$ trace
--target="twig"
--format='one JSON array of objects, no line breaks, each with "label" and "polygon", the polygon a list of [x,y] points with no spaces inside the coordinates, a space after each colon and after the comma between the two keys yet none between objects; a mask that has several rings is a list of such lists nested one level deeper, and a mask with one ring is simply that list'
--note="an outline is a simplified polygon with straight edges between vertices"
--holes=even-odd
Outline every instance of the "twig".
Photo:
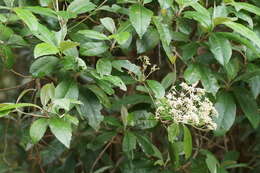
[{"label": "twig", "polygon": [[100,153],[94,162],[90,170],[90,173],[92,173],[96,165],[101,158],[105,152],[113,142],[116,136],[114,136],[110,141]]},{"label": "twig", "polygon": [[21,84],[13,87],[5,88],[0,89],[0,93],[2,91],[6,91],[16,89],[21,88],[25,86],[35,80],[35,79],[32,80],[24,84]]}]

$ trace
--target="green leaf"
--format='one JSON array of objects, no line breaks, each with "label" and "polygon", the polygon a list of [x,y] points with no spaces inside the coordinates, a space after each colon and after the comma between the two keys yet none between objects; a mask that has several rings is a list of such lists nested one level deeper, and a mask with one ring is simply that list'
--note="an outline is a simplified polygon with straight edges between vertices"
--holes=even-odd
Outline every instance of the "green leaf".
[{"label": "green leaf", "polygon": [[129,17],[132,24],[140,38],[144,35],[147,29],[150,24],[152,16],[153,16],[153,12],[150,10],[144,7],[140,4],[135,4],[131,6],[130,5],[129,13]]},{"label": "green leaf", "polygon": [[79,90],[77,84],[74,80],[70,79],[65,79],[67,80],[64,80],[60,83],[58,85],[55,89],[55,98],[58,99],[66,98],[70,99],[77,100],[79,95]]},{"label": "green leaf", "polygon": [[168,126],[167,130],[168,134],[168,138],[169,142],[174,143],[176,139],[180,132],[179,127],[179,125],[177,123],[173,123],[169,126]]},{"label": "green leaf", "polygon": [[260,39],[255,32],[254,32],[248,28],[243,25],[239,23],[235,23],[235,22],[230,21],[228,22],[223,23],[228,27],[232,29],[236,32],[240,34],[245,37],[251,41],[260,48]]},{"label": "green leaf", "polygon": [[[249,85],[252,93],[253,94],[255,99],[257,99],[258,96],[260,92],[260,74],[256,76],[251,78],[251,79],[248,80]],[[252,72],[256,71],[259,67],[256,65],[252,64],[248,64],[248,70]]]},{"label": "green leaf", "polygon": [[75,0],[68,6],[67,10],[71,12],[73,12],[79,14],[80,14],[92,11],[92,9],[93,11],[96,7],[97,6],[88,0]]},{"label": "green leaf", "polygon": [[160,36],[160,39],[162,43],[162,45],[166,54],[168,58],[171,62],[172,63],[174,63],[176,59],[176,57],[174,55],[170,46],[171,39],[171,35],[170,35],[168,26],[164,24],[162,24],[162,19],[160,17],[156,16],[157,17],[153,17],[153,21],[155,25]]},{"label": "green leaf", "polygon": [[35,107],[41,109],[40,107],[34,104],[28,103],[15,103],[17,104],[11,103],[3,103],[1,104],[0,105],[0,112],[7,111],[23,107]]},{"label": "green leaf", "polygon": [[127,89],[125,84],[120,77],[116,76],[110,76],[112,75],[108,76],[105,76],[101,79],[103,79],[110,82],[112,84],[120,88],[121,90],[126,91]]},{"label": "green leaf", "polygon": [[80,115],[88,119],[88,122],[91,127],[96,130],[98,130],[101,122],[102,122],[104,118],[101,112],[102,107],[97,98],[93,93],[86,89],[82,88],[81,90],[80,88],[79,100],[84,104],[80,105],[77,105],[76,107]]},{"label": "green leaf", "polygon": [[126,131],[123,139],[122,148],[123,152],[127,153],[128,152],[133,151],[136,147],[136,140],[137,140],[135,135],[131,132],[130,131]]},{"label": "green leaf", "polygon": [[183,126],[184,128],[183,127],[184,131],[184,137],[183,142],[184,148],[185,158],[187,159],[191,156],[192,152],[192,138],[191,134],[189,130],[186,126]]},{"label": "green leaf", "polygon": [[225,38],[220,35],[215,34],[211,34],[209,38],[209,44],[211,52],[213,53],[215,58],[221,65],[225,66],[229,61],[232,55],[232,47],[228,39]]},{"label": "green leaf", "polygon": [[14,67],[13,66],[15,63],[15,55],[14,55],[12,50],[11,47],[10,47],[7,45],[0,45],[0,56],[2,56],[4,61],[4,63],[6,67],[6,68],[10,69]]},{"label": "green leaf", "polygon": [[153,155],[154,153],[153,145],[149,139],[144,135],[137,135],[136,133],[137,140],[143,151],[148,155]]},{"label": "green leaf", "polygon": [[112,70],[112,65],[110,60],[106,58],[102,58],[97,61],[96,68],[97,72],[101,75],[110,75]]},{"label": "green leaf", "polygon": [[185,81],[189,84],[193,84],[200,80],[201,78],[200,72],[200,68],[198,64],[190,64],[187,69],[186,69],[184,73],[184,77]]},{"label": "green leaf", "polygon": [[34,13],[46,16],[51,17],[55,19],[57,19],[57,17],[55,13],[55,11],[50,8],[46,8],[38,6],[28,6],[23,9],[25,9],[31,11],[33,13]]},{"label": "green leaf", "polygon": [[255,101],[253,96],[247,89],[243,88],[235,88],[234,93],[236,97],[236,101],[237,100],[245,115],[248,119],[249,121],[255,129],[258,127],[260,120],[260,118],[258,110],[257,102]]},{"label": "green leaf", "polygon": [[207,166],[210,171],[210,173],[217,173],[217,165],[219,164],[217,160],[214,155],[210,154],[207,154],[206,162]]},{"label": "green leaf", "polygon": [[15,8],[13,9],[19,18],[28,26],[31,31],[37,31],[38,29],[38,24],[39,24],[36,17],[32,14],[29,10],[21,8]]},{"label": "green leaf", "polygon": [[56,118],[54,117],[49,120],[49,124],[51,131],[58,140],[68,148],[70,147],[70,143],[72,135],[72,133],[71,124],[63,119],[59,118]]},{"label": "green leaf", "polygon": [[260,16],[260,8],[251,4],[243,2],[233,2],[235,3],[230,3],[237,9],[235,10],[240,11],[242,9],[255,14],[259,16]]},{"label": "green leaf", "polygon": [[101,54],[107,51],[108,47],[104,42],[88,42],[86,43],[82,45],[81,44],[80,50],[80,54],[84,55],[85,56],[96,56]]},{"label": "green leaf", "polygon": [[59,59],[53,56],[46,56],[41,58],[40,58],[33,62],[30,68],[30,74],[31,72],[34,77],[42,77],[51,74],[55,69],[58,64],[59,60]]},{"label": "green leaf", "polygon": [[214,74],[209,68],[204,66],[200,66],[200,75],[202,84],[206,91],[214,94],[215,95],[220,87],[216,78]]},{"label": "green leaf", "polygon": [[96,31],[92,30],[81,30],[79,31],[78,32],[78,33],[84,35],[85,37],[97,40],[109,40],[109,38],[105,35]]},{"label": "green leaf", "polygon": [[150,89],[151,89],[155,96],[155,98],[160,98],[164,97],[165,93],[165,90],[163,86],[158,82],[154,80],[148,80],[146,81]]},{"label": "green leaf", "polygon": [[160,38],[158,32],[157,33],[156,29],[148,29],[146,33],[144,35],[142,39],[138,39],[136,42],[137,52],[138,53],[140,54],[150,50],[154,48],[160,41]]},{"label": "green leaf", "polygon": [[130,37],[130,33],[128,32],[119,32],[121,33],[114,34],[108,37],[110,38],[114,38],[118,43],[118,44],[122,45],[126,43]]},{"label": "green leaf", "polygon": [[79,46],[79,43],[74,42],[70,41],[62,41],[59,45],[59,49],[62,53],[63,52],[69,49],[76,48],[74,47]]},{"label": "green leaf", "polygon": [[108,108],[111,106],[110,100],[109,99],[105,92],[100,88],[96,85],[87,85],[87,88],[93,92],[94,94],[95,92],[95,94],[103,105]]},{"label": "green leaf", "polygon": [[228,131],[234,123],[236,115],[236,105],[233,97],[232,94],[222,91],[224,92],[220,92],[217,96],[217,100],[215,105],[217,112],[218,110],[218,115],[215,119],[215,121],[217,125],[216,134],[221,135]]},{"label": "green leaf", "polygon": [[50,100],[54,98],[55,94],[55,88],[53,84],[54,83],[50,83],[45,85],[41,88],[40,92],[40,96],[41,104],[44,106],[46,106],[49,101]]},{"label": "green leaf", "polygon": [[47,43],[40,43],[36,45],[34,49],[34,58],[37,58],[41,56],[55,54],[59,52],[58,48],[51,44]]},{"label": "green leaf", "polygon": [[30,136],[32,140],[32,141],[35,145],[44,135],[47,129],[48,125],[48,120],[46,118],[43,118],[39,119],[35,121],[31,124],[30,131]]},{"label": "green leaf", "polygon": [[161,83],[165,90],[166,89],[168,88],[175,83],[176,79],[176,72],[172,72],[168,73],[162,80]]},{"label": "green leaf", "polygon": [[141,72],[140,67],[132,63],[128,60],[115,60],[112,62],[112,66],[116,69],[121,72],[123,72],[122,68],[126,69],[130,72],[134,73],[138,78],[141,77],[142,73]]},{"label": "green leaf", "polygon": [[114,33],[115,33],[116,29],[116,27],[113,19],[109,17],[104,17],[106,18],[101,18],[100,21],[102,24],[109,32]]}]

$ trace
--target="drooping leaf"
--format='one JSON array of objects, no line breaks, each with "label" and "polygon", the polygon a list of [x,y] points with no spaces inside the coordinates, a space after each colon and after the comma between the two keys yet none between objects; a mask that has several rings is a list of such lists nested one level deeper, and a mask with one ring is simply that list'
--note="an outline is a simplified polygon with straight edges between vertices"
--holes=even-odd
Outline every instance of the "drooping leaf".
[{"label": "drooping leaf", "polygon": [[243,88],[239,87],[241,88],[235,88],[234,93],[236,97],[236,99],[243,111],[245,115],[249,121],[255,129],[258,127],[260,120],[260,116],[258,110],[257,102],[255,101],[253,96],[247,89]]},{"label": "drooping leaf", "polygon": [[184,137],[183,141],[185,157],[187,159],[191,156],[192,152],[192,138],[191,134],[189,130],[186,126],[183,126],[184,128],[183,127],[184,131]]},{"label": "drooping leaf", "polygon": [[79,100],[84,104],[80,105],[76,106],[76,107],[78,111],[81,116],[87,119],[89,124],[93,129],[98,130],[101,122],[102,122],[104,118],[102,114],[101,113],[102,106],[101,105],[99,102],[98,98],[92,93],[88,90],[83,88],[80,89]]},{"label": "drooping leaf", "polygon": [[110,100],[109,99],[105,92],[100,88],[96,85],[87,85],[87,88],[93,92],[94,94],[95,92],[95,94],[103,105],[108,108],[111,106]]},{"label": "drooping leaf", "polygon": [[70,140],[71,142],[72,133],[71,124],[63,119],[61,118],[56,118],[54,117],[49,120],[49,124],[51,131],[59,141],[63,144],[68,148],[70,147]]},{"label": "drooping leaf", "polygon": [[153,12],[150,10],[144,7],[140,4],[135,4],[130,7],[129,17],[132,24],[140,38],[144,35],[147,29],[150,24],[152,16],[153,16]]},{"label": "drooping leaf", "polygon": [[176,80],[176,72],[171,72],[169,73],[162,79],[161,83],[164,88],[165,89],[169,88],[172,84],[173,85]]},{"label": "drooping leaf", "polygon": [[41,118],[37,120],[32,123],[30,129],[30,136],[32,140],[32,142],[36,144],[44,135],[47,129],[48,125],[48,120],[45,118]]},{"label": "drooping leaf", "polygon": [[171,37],[169,33],[169,30],[167,25],[163,25],[162,22],[161,18],[157,16],[155,17],[153,17],[153,21],[157,29],[160,36],[160,39],[162,43],[162,45],[166,54],[168,58],[171,62],[172,63],[174,63],[176,59],[176,58],[173,53],[171,47],[170,48]]}]

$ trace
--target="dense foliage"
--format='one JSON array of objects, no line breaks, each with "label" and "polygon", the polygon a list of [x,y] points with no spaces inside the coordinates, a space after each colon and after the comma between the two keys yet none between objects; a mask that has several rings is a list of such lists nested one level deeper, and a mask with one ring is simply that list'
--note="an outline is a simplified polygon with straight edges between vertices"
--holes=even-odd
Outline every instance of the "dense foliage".
[{"label": "dense foliage", "polygon": [[260,121],[259,104],[260,82],[260,2],[256,0],[0,0],[0,110],[0,173],[25,173],[29,172],[64,173],[184,173],[260,173]]}]

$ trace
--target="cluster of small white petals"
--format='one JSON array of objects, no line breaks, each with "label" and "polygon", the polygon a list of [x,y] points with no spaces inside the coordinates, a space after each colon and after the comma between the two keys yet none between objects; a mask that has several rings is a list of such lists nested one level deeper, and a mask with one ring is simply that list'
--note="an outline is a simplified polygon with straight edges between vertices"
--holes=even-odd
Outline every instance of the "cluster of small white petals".
[{"label": "cluster of small white petals", "polygon": [[194,86],[190,86],[185,83],[180,83],[181,90],[177,91],[174,87],[167,93],[166,97],[157,101],[158,106],[156,112],[156,117],[163,121],[173,121],[177,123],[189,124],[196,127],[201,128],[212,130],[215,130],[217,127],[216,123],[213,121],[213,117],[219,116],[213,104],[205,95],[205,90],[201,88],[197,88]]}]

